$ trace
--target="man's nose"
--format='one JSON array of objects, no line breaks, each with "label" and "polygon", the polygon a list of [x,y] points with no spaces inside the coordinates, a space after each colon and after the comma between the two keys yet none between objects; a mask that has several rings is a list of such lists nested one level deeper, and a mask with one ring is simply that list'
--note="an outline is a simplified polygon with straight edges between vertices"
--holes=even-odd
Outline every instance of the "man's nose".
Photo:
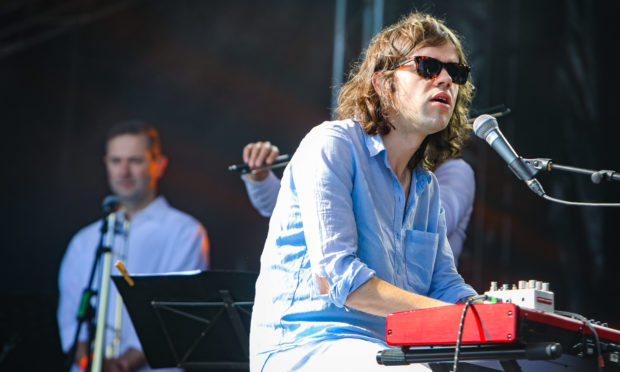
[{"label": "man's nose", "polygon": [[439,74],[435,79],[435,83],[439,85],[446,85],[449,87],[453,84],[452,79],[445,67],[442,67],[442,68]]},{"label": "man's nose", "polygon": [[120,170],[122,175],[126,175],[130,174],[130,169],[129,162],[126,161],[122,161],[120,165]]}]

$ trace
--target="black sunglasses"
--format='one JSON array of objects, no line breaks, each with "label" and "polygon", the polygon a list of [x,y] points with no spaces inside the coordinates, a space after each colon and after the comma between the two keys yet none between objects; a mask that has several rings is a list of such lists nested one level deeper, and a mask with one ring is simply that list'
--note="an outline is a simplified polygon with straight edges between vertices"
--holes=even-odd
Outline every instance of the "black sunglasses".
[{"label": "black sunglasses", "polygon": [[471,69],[469,66],[461,63],[449,62],[443,62],[431,57],[423,56],[416,56],[414,57],[408,58],[398,63],[394,69],[399,69],[404,68],[407,63],[414,61],[416,65],[416,70],[418,74],[424,78],[429,79],[434,78],[440,74],[442,69],[445,68],[451,78],[453,83],[457,85],[461,85],[466,83]]}]

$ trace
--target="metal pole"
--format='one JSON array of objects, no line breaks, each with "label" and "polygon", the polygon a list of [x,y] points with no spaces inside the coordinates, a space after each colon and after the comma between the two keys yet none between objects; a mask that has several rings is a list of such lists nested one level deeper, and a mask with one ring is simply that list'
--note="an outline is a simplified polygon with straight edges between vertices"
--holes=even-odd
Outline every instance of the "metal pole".
[{"label": "metal pole", "polygon": [[383,26],[383,20],[384,0],[365,0],[362,19],[362,39],[361,49],[365,50],[368,46],[371,40],[376,34],[380,32]]},{"label": "metal pole", "polygon": [[91,372],[98,372],[102,370],[103,357],[105,337],[107,314],[109,290],[111,266],[112,254],[112,248],[114,240],[116,217],[116,213],[111,213],[108,217],[108,231],[106,237],[106,244],[104,244],[103,265],[101,275],[101,284],[99,290],[99,299],[97,311],[97,316],[96,331],[93,352],[93,356]]},{"label": "metal pole", "polygon": [[337,106],[337,99],[343,78],[344,68],[344,55],[346,36],[346,10],[347,0],[336,0],[334,31],[333,64],[332,87],[331,110],[331,119],[335,120],[335,110]]}]

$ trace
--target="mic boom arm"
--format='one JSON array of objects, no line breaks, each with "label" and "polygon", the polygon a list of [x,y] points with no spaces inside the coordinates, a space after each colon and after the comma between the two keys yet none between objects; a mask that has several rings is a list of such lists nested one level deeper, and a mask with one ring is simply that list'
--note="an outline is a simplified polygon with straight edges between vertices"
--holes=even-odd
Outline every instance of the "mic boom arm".
[{"label": "mic boom arm", "polygon": [[500,131],[496,119],[491,115],[485,114],[478,117],[474,120],[473,129],[475,135],[485,141],[501,156],[518,179],[523,180],[531,190],[539,196],[547,200],[569,205],[587,206],[620,207],[620,203],[605,203],[571,202],[547,196],[540,183],[535,177],[538,172],[542,170],[560,169],[580,173],[590,174],[593,182],[598,183],[603,179],[616,180],[620,180],[620,176],[613,171],[608,170],[594,171],[579,168],[555,165],[548,159],[525,159],[517,155],[513,148]]},{"label": "mic boom arm", "polygon": [[533,159],[523,159],[528,166],[535,172],[534,175],[541,171],[545,171],[549,172],[554,169],[580,174],[589,175],[592,182],[598,185],[602,180],[611,181],[620,181],[620,174],[613,170],[598,170],[598,171],[575,167],[562,165],[553,163],[549,158],[535,158]]}]

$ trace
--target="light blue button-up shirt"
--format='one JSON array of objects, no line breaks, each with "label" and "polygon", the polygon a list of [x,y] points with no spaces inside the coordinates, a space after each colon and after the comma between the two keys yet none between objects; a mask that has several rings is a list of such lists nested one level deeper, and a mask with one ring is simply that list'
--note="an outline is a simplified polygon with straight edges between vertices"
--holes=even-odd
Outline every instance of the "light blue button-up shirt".
[{"label": "light blue button-up shirt", "polygon": [[[381,135],[369,136],[352,120],[324,123],[312,129],[303,140],[284,172],[276,205],[270,223],[269,232],[261,259],[261,270],[257,282],[250,337],[251,371],[259,371],[271,353],[323,340],[350,337],[376,341],[385,339],[385,318],[344,307],[347,296],[374,275],[406,290],[452,303],[475,292],[456,271],[451,250],[447,241],[445,216],[439,200],[437,179],[431,174],[419,168],[414,169],[408,201],[400,183],[389,165]],[[327,278],[330,288],[328,294],[320,294],[316,276]]]}]

